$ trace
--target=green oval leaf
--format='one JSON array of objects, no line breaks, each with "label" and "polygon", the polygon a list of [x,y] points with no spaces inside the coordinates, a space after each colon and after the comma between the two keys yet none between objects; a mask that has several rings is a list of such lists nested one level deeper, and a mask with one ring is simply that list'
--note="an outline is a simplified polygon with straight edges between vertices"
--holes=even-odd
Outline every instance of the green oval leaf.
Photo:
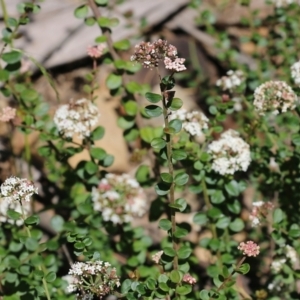
[{"label": "green oval leaf", "polygon": [[176,231],[175,229],[174,236],[177,238],[182,238],[189,234],[189,231],[188,230],[184,228],[180,228],[179,226],[176,226]]},{"label": "green oval leaf", "polygon": [[84,170],[85,168],[85,170],[88,174],[92,175],[96,173],[97,173],[98,169],[98,165],[91,161],[88,161],[85,165]]},{"label": "green oval leaf", "polygon": [[191,255],[192,251],[190,247],[188,246],[182,246],[178,251],[178,258],[181,259],[185,259],[187,258]]},{"label": "green oval leaf", "polygon": [[110,74],[107,78],[106,80],[106,84],[108,88],[112,90],[116,89],[120,87],[122,83],[122,77],[119,75],[114,74]]},{"label": "green oval leaf", "polygon": [[171,174],[167,173],[161,173],[160,176],[163,181],[167,183],[172,183],[173,181],[173,176],[172,178]]},{"label": "green oval leaf", "polygon": [[158,224],[160,228],[166,231],[170,230],[172,226],[172,225],[171,221],[167,219],[161,219],[160,221],[159,219],[159,224]]},{"label": "green oval leaf", "polygon": [[166,145],[166,141],[164,139],[160,138],[156,138],[151,141],[151,146],[155,149],[161,149],[165,147]]},{"label": "green oval leaf", "polygon": [[1,58],[7,63],[10,64],[14,64],[21,61],[22,56],[22,52],[16,51],[12,51],[10,52],[4,53]]},{"label": "green oval leaf", "polygon": [[187,158],[187,155],[186,151],[179,149],[175,149],[174,151],[173,149],[172,158],[174,159],[178,161],[178,160],[182,160]]},{"label": "green oval leaf", "polygon": [[19,220],[21,216],[21,213],[15,211],[11,209],[8,209],[6,214],[7,214],[8,217],[13,220]]},{"label": "green oval leaf", "polygon": [[189,178],[189,175],[185,173],[180,173],[176,175],[174,181],[176,185],[180,186],[184,185],[188,182]]},{"label": "green oval leaf", "polygon": [[245,263],[241,265],[236,271],[237,272],[244,275],[248,273],[250,270],[250,265],[247,263]]},{"label": "green oval leaf", "polygon": [[186,295],[190,293],[191,293],[192,289],[192,286],[190,285],[185,285],[181,286],[177,286],[176,289],[176,293],[178,293],[180,295]]},{"label": "green oval leaf", "polygon": [[156,117],[160,116],[163,112],[162,108],[156,105],[150,105],[145,107],[145,114],[149,117]]},{"label": "green oval leaf", "polygon": [[276,224],[280,223],[283,219],[283,216],[284,218],[283,212],[280,208],[276,208],[273,213],[273,222]]},{"label": "green oval leaf", "polygon": [[77,7],[74,12],[75,17],[77,18],[84,19],[88,14],[88,5],[82,5],[78,7]]},{"label": "green oval leaf", "polygon": [[32,238],[27,238],[25,242],[25,246],[27,250],[32,251],[38,250],[36,249],[40,246],[39,245],[36,239]]},{"label": "green oval leaf", "polygon": [[128,50],[130,47],[130,43],[128,39],[125,39],[114,43],[113,46],[115,49],[120,50]]},{"label": "green oval leaf", "polygon": [[175,120],[171,120],[169,124],[169,127],[173,128],[175,132],[176,133],[180,132],[182,128],[182,122],[178,119],[173,119]]},{"label": "green oval leaf", "polygon": [[176,255],[176,251],[174,249],[170,247],[164,247],[163,250],[164,254],[170,257],[174,257]]},{"label": "green oval leaf", "polygon": [[39,224],[40,218],[39,220],[39,216],[35,215],[33,215],[25,219],[25,224],[28,225],[35,225]]},{"label": "green oval leaf", "polygon": [[179,283],[181,281],[182,277],[182,276],[181,272],[176,270],[172,270],[170,274],[170,280],[175,283]]},{"label": "green oval leaf", "polygon": [[162,100],[162,96],[160,94],[150,93],[152,92],[147,92],[145,95],[146,99],[150,102],[152,103],[156,103]]},{"label": "green oval leaf", "polygon": [[199,225],[203,225],[207,223],[208,219],[207,215],[206,214],[202,212],[198,212],[193,218],[193,222]]},{"label": "green oval leaf", "polygon": [[63,230],[64,220],[60,215],[55,215],[51,220],[51,225],[54,230],[58,232],[59,232]]},{"label": "green oval leaf", "polygon": [[234,221],[229,224],[229,228],[233,231],[235,232],[239,232],[244,229],[245,226],[243,221],[241,220],[243,219],[238,218],[237,217]]},{"label": "green oval leaf", "polygon": [[39,97],[39,94],[33,89],[27,89],[23,90],[20,94],[21,98],[26,102],[31,102],[35,100]]},{"label": "green oval leaf", "polygon": [[45,276],[45,280],[50,283],[51,283],[52,281],[53,283],[56,278],[56,274],[54,272],[50,272]]},{"label": "green oval leaf", "polygon": [[105,131],[104,127],[100,126],[96,127],[92,132],[91,135],[91,139],[94,141],[102,139],[104,135]]},{"label": "green oval leaf", "polygon": [[183,101],[179,98],[173,98],[170,102],[169,101],[167,106],[173,111],[179,110],[182,106],[183,105]]},{"label": "green oval leaf", "polygon": [[127,101],[124,105],[125,110],[127,115],[131,116],[135,116],[137,114],[138,110],[138,106],[136,102],[131,100]]},{"label": "green oval leaf", "polygon": [[97,160],[103,160],[105,158],[107,154],[105,150],[101,148],[96,147],[92,147],[94,148],[91,148],[90,153],[92,157],[93,158]]},{"label": "green oval leaf", "polygon": [[222,217],[217,221],[216,226],[217,228],[224,229],[228,227],[230,223],[230,218],[228,217],[224,217],[226,216]]}]

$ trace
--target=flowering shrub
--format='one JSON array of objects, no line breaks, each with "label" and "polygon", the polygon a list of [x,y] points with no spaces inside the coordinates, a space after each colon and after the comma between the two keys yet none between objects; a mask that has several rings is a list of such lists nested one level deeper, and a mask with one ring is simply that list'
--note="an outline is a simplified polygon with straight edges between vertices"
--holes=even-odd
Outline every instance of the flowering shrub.
[{"label": "flowering shrub", "polygon": [[[117,22],[112,16],[119,1],[87,0],[77,7],[74,15],[90,25],[98,25],[102,35],[94,38],[96,45],[86,47],[92,70],[86,75],[85,96],[76,100],[64,99],[52,116],[47,103],[35,88],[27,62],[35,64],[57,93],[55,84],[45,69],[32,57],[13,46],[14,39],[19,37],[20,26],[25,26],[40,9],[36,1],[25,2],[18,6],[19,18],[8,17],[4,1],[0,1],[6,28],[2,32],[1,69],[1,92],[8,102],[0,111],[0,119],[9,130],[7,141],[18,131],[25,137],[24,157],[9,156],[11,171],[1,184],[0,213],[0,298],[4,300],[37,299],[57,300],[119,298],[131,300],[140,299],[184,299],[220,300],[255,299],[260,300],[299,299],[300,197],[299,172],[300,161],[299,84],[299,19],[300,7],[298,1],[269,1],[271,14],[262,18],[248,7],[249,19],[243,17],[243,25],[250,33],[235,41],[217,25],[212,11],[198,11],[199,1],[191,0],[189,8],[200,14],[196,25],[216,40],[216,60],[220,74],[218,81],[205,79],[197,69],[196,56],[181,58],[178,49],[162,37],[140,42],[132,49],[133,40],[114,41],[111,34]],[[132,155],[131,175],[114,170],[114,157],[104,148],[107,127],[99,125],[99,119],[107,113],[97,101],[98,69],[109,64],[105,83],[111,95],[118,98],[118,125],[123,131],[124,142]],[[190,111],[186,99],[177,98],[176,83],[201,91],[195,97],[203,105]],[[134,81],[132,74],[140,79],[141,67],[158,77],[160,92],[154,93],[146,82]],[[237,43],[253,43],[255,50],[247,59],[238,60]],[[28,141],[32,132],[38,135],[37,149],[39,165]],[[70,162],[79,152],[87,155],[74,165]],[[109,17],[101,16],[105,6],[110,8]],[[266,26],[268,37],[261,35]],[[2,154],[10,156],[12,148]],[[252,1],[239,1],[246,6]]]}]

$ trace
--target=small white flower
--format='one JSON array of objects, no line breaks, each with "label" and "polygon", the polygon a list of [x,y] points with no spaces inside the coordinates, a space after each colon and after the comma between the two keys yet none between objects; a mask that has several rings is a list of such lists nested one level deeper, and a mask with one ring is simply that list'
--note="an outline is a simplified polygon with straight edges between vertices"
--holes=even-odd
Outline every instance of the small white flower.
[{"label": "small white flower", "polygon": [[282,81],[268,81],[255,89],[254,96],[254,101],[253,103],[256,110],[260,115],[264,115],[267,112],[271,112],[276,115],[293,109],[296,107],[297,97],[292,88]]},{"label": "small white flower", "polygon": [[65,105],[60,106],[57,110],[54,117],[54,121],[60,133],[66,137],[71,138],[76,135],[78,138],[83,139],[86,137],[89,137],[92,129],[97,123],[99,118],[99,114],[98,107],[88,100],[83,98],[72,103]]},{"label": "small white flower", "polygon": [[212,169],[216,172],[222,175],[229,174],[233,174],[237,171],[247,171],[251,161],[250,151],[250,147],[244,140],[239,137],[239,133],[231,129],[223,133],[218,141],[213,141],[208,147],[208,153],[212,155],[213,161],[212,165]]},{"label": "small white flower", "polygon": [[290,245],[286,245],[285,248],[287,258],[290,259],[291,263],[294,265],[298,262],[298,258],[296,250],[292,247]]},{"label": "small white flower", "polygon": [[295,63],[291,66],[291,75],[296,85],[300,86],[300,61],[299,61]]},{"label": "small white flower", "polygon": [[227,75],[228,76],[224,76],[217,80],[216,85],[222,88],[223,91],[233,91],[233,89],[238,87],[244,82],[245,78],[244,74],[242,71],[238,70],[236,71],[230,70],[226,73]]},{"label": "small white flower", "polygon": [[[6,179],[1,186],[0,212],[0,222],[3,223],[7,222],[11,224],[17,223],[15,224],[20,227],[23,223],[23,218],[28,216],[31,212],[30,199],[33,194],[38,194],[38,188],[33,185],[32,182],[26,179],[21,179],[17,177],[12,176],[12,177]],[[24,215],[22,219],[21,218],[15,221],[11,219],[7,216],[7,211],[10,209]]]},{"label": "small white flower", "polygon": [[146,196],[143,190],[135,179],[126,174],[118,175],[108,173],[99,183],[97,188],[93,187],[91,195],[93,203],[94,210],[102,212],[103,221],[110,221],[116,224],[121,224],[133,221],[133,217],[142,217],[146,212],[148,208],[146,200]]},{"label": "small white flower", "polygon": [[284,258],[280,259],[278,259],[273,261],[271,265],[271,267],[272,271],[276,274],[280,272],[283,266],[286,262],[286,259]]},{"label": "small white flower", "polygon": [[174,71],[179,72],[186,70],[186,67],[184,65],[185,59],[183,58],[176,58],[173,60],[172,61],[169,57],[165,57],[164,62],[166,69],[169,69]]},{"label": "small white flower", "polygon": [[234,110],[238,112],[242,110],[243,108],[242,103],[242,99],[238,97],[233,97],[235,98],[232,98],[233,103],[234,101],[234,107],[233,105]]},{"label": "small white flower", "polygon": [[171,120],[178,119],[182,121],[182,129],[184,130],[192,136],[197,136],[199,137],[204,135],[202,130],[208,129],[208,124],[209,120],[202,112],[196,111],[188,112],[184,109],[179,109],[171,114],[170,119]]},{"label": "small white flower", "polygon": [[21,179],[17,177],[12,176],[12,177],[6,179],[2,185],[1,186],[1,196],[6,200],[10,202],[15,201],[20,201],[24,200],[29,202],[32,195],[34,194],[38,194],[38,188],[33,185],[32,182],[26,179]]},{"label": "small white flower", "polygon": [[269,283],[267,288],[269,289],[267,290],[273,291],[274,291],[274,290],[279,292],[280,290],[281,292],[281,286],[278,284],[271,282],[273,283]]}]

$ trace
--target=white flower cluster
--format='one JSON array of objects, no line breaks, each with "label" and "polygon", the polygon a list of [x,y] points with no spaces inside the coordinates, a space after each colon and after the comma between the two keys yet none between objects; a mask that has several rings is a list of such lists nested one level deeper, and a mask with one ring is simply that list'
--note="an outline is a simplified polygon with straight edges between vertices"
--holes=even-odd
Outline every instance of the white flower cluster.
[{"label": "white flower cluster", "polygon": [[95,186],[92,190],[92,198],[94,209],[102,212],[103,221],[110,221],[116,224],[120,224],[133,221],[133,217],[142,217],[146,212],[148,207],[146,200],[146,196],[143,190],[135,179],[126,174],[119,175],[111,174],[106,174],[105,178],[101,180],[97,188]]},{"label": "white flower cluster", "polygon": [[295,63],[291,66],[291,75],[296,85],[300,86],[300,61],[299,61]]},{"label": "white flower cluster", "polygon": [[26,201],[30,201],[30,197],[34,194],[38,194],[38,188],[33,185],[32,182],[27,179],[21,179],[17,177],[12,176],[12,177],[6,179],[4,182],[1,186],[1,194],[4,200],[6,200],[10,202],[16,201],[20,201],[24,200]]},{"label": "white flower cluster", "polygon": [[180,109],[175,112],[172,113],[169,120],[178,119],[182,121],[182,128],[189,134],[193,136],[201,136],[203,135],[203,131],[204,129],[208,129],[208,124],[209,120],[202,112],[196,111],[188,112],[184,109]]},{"label": "white flower cluster", "polygon": [[[30,214],[31,210],[30,203],[30,197],[34,194],[38,194],[38,188],[33,185],[29,180],[25,179],[21,179],[17,177],[12,176],[12,177],[6,179],[1,186],[0,212],[0,222],[3,223],[7,222],[13,224],[16,222],[16,225],[21,226],[23,223],[23,218],[15,221],[11,219],[7,216],[7,211],[10,209],[15,211],[21,214],[25,214],[22,216],[25,217]],[[23,211],[21,210],[23,206]]]},{"label": "white flower cluster", "polygon": [[292,88],[282,81],[268,81],[255,89],[254,96],[254,108],[258,111],[260,115],[264,115],[266,111],[267,112],[271,112],[276,115],[281,112],[285,112],[288,110],[294,109],[297,101],[297,97]]},{"label": "white flower cluster", "polygon": [[226,73],[227,75],[228,76],[224,76],[217,80],[216,85],[222,88],[223,91],[230,91],[232,92],[234,88],[238,87],[242,84],[245,79],[244,73],[242,71],[238,70],[236,71],[230,70]]},{"label": "white flower cluster", "polygon": [[300,4],[300,1],[298,0],[272,0],[272,3],[278,8],[285,7],[289,5],[294,3],[296,4]]},{"label": "white flower cluster", "polygon": [[166,69],[169,69],[174,71],[179,72],[186,70],[186,67],[184,65],[185,59],[183,58],[176,58],[176,59],[172,61],[169,57],[165,57],[164,62]]},{"label": "white flower cluster", "polygon": [[272,283],[269,283],[267,288],[269,289],[267,290],[273,291],[277,291],[277,292],[281,291],[281,287],[280,283],[274,282],[270,282]]},{"label": "white flower cluster", "polygon": [[54,121],[60,133],[66,137],[71,139],[75,134],[79,139],[84,139],[85,137],[89,137],[92,129],[97,123],[99,119],[99,114],[98,107],[89,100],[83,98],[65,105],[60,106],[57,110],[54,117]]},{"label": "white flower cluster", "polygon": [[271,265],[271,267],[272,271],[276,274],[280,272],[283,266],[286,262],[286,259],[284,258],[280,259],[278,259],[273,261]]},{"label": "white flower cluster", "polygon": [[285,248],[287,258],[290,259],[291,263],[294,265],[298,262],[298,258],[296,250],[292,247],[290,245],[286,245]]},{"label": "white flower cluster", "polygon": [[296,250],[292,247],[290,245],[286,245],[284,248],[284,253],[285,251],[286,258],[281,258],[273,261],[271,265],[271,267],[272,271],[276,274],[280,272],[283,266],[287,261],[287,259],[289,259],[293,267],[297,264],[298,260],[298,256]]},{"label": "white flower cluster", "polygon": [[212,169],[216,172],[222,175],[229,174],[233,174],[237,171],[246,171],[251,161],[250,152],[250,148],[248,144],[244,140],[239,137],[239,133],[234,130],[230,129],[223,133],[218,141],[214,141],[208,145],[208,153],[212,155],[213,161],[212,165]]},{"label": "white flower cluster", "polygon": [[234,101],[234,107],[233,105],[234,110],[238,112],[242,111],[243,107],[242,103],[242,99],[239,97],[235,97],[233,98],[232,99],[233,103]]},{"label": "white flower cluster", "polygon": [[66,278],[69,283],[68,292],[79,291],[81,294],[77,299],[85,300],[89,299],[93,299],[94,295],[100,298],[111,293],[115,287],[119,287],[120,283],[119,278],[116,273],[116,269],[112,267],[110,263],[106,262],[98,261],[88,261],[86,262],[78,262],[74,263],[68,273],[71,277]]}]

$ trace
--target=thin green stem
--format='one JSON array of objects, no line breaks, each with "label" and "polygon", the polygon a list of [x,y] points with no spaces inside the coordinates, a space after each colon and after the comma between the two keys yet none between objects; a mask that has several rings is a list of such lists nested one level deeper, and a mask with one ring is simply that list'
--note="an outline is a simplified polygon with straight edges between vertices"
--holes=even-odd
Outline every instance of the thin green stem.
[{"label": "thin green stem", "polygon": [[6,6],[6,4],[4,0],[0,0],[1,8],[2,9],[4,22],[6,27],[10,27],[8,25],[8,16]]},{"label": "thin green stem", "polygon": [[[167,160],[169,172],[173,179],[174,175],[174,170],[172,162],[172,140],[170,135],[166,134]],[[177,239],[174,235],[176,228],[176,211],[175,209],[171,207],[171,212],[170,210],[171,216],[171,225],[172,223],[171,232],[173,248],[176,252],[177,251],[179,247]],[[165,129],[169,127],[169,114],[166,101],[165,91],[161,91],[162,95],[163,112]],[[175,201],[175,189],[174,182],[173,182],[170,187],[169,198],[169,203],[174,205]],[[174,270],[178,270],[178,257],[176,256],[174,257],[173,266]]]},{"label": "thin green stem", "polygon": [[[238,263],[237,265],[231,274],[224,280],[222,284],[218,287],[217,292],[219,292],[225,287],[227,282],[230,280],[231,280],[232,277],[237,271],[245,260],[246,259],[245,255]],[[208,299],[210,300],[213,298]]]},{"label": "thin green stem", "polygon": [[[202,189],[203,193],[204,200],[206,205],[208,209],[211,209],[212,207],[209,197],[205,180],[205,178],[203,178],[201,182]],[[218,237],[216,228],[215,224],[210,224],[210,228],[214,239],[218,240]],[[218,248],[217,253],[218,263],[220,268],[223,268],[222,258],[221,257],[221,253],[219,249]]]}]

